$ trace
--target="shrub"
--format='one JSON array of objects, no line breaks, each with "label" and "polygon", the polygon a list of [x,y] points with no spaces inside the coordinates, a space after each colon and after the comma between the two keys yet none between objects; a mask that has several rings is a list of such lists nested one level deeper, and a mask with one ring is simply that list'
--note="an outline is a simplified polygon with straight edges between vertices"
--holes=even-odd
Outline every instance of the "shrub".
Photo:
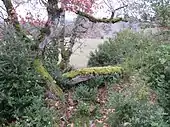
[{"label": "shrub", "polygon": [[80,101],[77,107],[77,109],[72,118],[72,120],[74,124],[75,127],[86,126],[84,125],[89,126],[90,116],[91,115],[90,110],[90,104],[82,101]]},{"label": "shrub", "polygon": [[86,116],[86,117],[90,116],[90,107],[89,103],[84,102],[80,101],[80,103],[78,105],[77,109],[76,114],[82,117],[82,116]]},{"label": "shrub", "polygon": [[101,114],[99,109],[99,105],[93,105],[89,103],[81,101],[79,101],[79,105],[78,103],[77,109],[72,118],[72,120],[74,124],[74,126],[78,127],[83,126],[91,126],[90,123],[92,121],[96,119],[97,118],[101,117]]},{"label": "shrub", "polygon": [[55,123],[55,122],[59,122],[55,120],[57,120],[57,116],[58,118],[56,111],[52,109],[47,108],[45,104],[44,105],[44,101],[41,96],[39,97],[34,97],[32,101],[32,104],[31,105],[26,107],[23,111],[22,115],[23,115],[21,119],[16,119],[18,120],[14,122],[16,123],[11,124],[10,127],[42,127],[40,126],[53,127]]},{"label": "shrub", "polygon": [[170,119],[170,83],[170,68],[169,70],[170,62],[170,47],[169,43],[168,45],[162,45],[158,47],[158,48],[153,51],[148,55],[143,60],[146,66],[142,68],[141,69],[141,75],[146,76],[144,77],[146,82],[149,83],[151,88],[157,91],[158,95],[159,103],[165,110],[166,114],[167,112],[168,114],[167,120],[168,118],[170,122]]},{"label": "shrub", "polygon": [[126,72],[130,73],[132,72],[139,73],[139,75],[147,85],[149,85],[151,89],[152,89],[157,93],[159,105],[163,108],[164,108],[165,112],[169,114],[165,117],[165,119],[170,121],[170,100],[170,84],[170,73],[169,69],[170,61],[170,46],[169,44],[159,43],[157,41],[151,40],[147,42],[148,44],[144,46],[146,48],[142,48],[135,53],[130,57],[127,57],[125,62],[123,64],[124,69],[125,67]]},{"label": "shrub", "polygon": [[[90,57],[88,64],[90,66],[102,66],[109,65],[122,64],[123,67],[129,75],[132,73],[139,73],[139,75],[145,83],[145,84],[149,85],[151,89],[155,90],[158,96],[158,100],[159,104],[164,110],[168,114],[164,116],[165,120],[168,120],[170,124],[170,91],[170,66],[170,48],[169,44],[163,44],[163,42],[160,43],[153,39],[143,35],[144,34],[138,33],[134,33],[130,31],[126,30],[127,31],[120,32],[115,39],[115,40],[110,39],[106,42],[103,44],[99,45],[98,50],[94,51],[96,52],[91,52]],[[150,111],[145,110],[148,112]],[[125,108],[124,105],[123,108]]]},{"label": "shrub", "polygon": [[18,123],[21,126],[52,126],[52,125],[48,123],[51,118],[51,110],[45,107],[44,100],[43,101],[44,90],[45,90],[43,86],[44,84],[40,77],[38,76],[34,70],[31,65],[34,56],[34,52],[31,51],[30,48],[32,44],[30,43],[26,43],[23,39],[23,38],[18,37],[13,33],[12,35],[7,38],[3,41],[0,42],[0,97],[0,125],[8,124],[12,122],[17,122],[16,127]]},{"label": "shrub", "polygon": [[[124,93],[111,92],[108,104],[108,107],[112,109],[115,109],[115,112],[109,114],[109,117],[107,121],[110,126],[115,127],[124,127],[122,126],[131,127],[168,127],[168,124],[163,120],[164,113],[162,108],[155,104],[150,104],[146,101],[142,100],[136,100],[136,97],[132,94],[128,94],[128,95]],[[127,93],[133,93],[131,92],[133,91],[129,92]]]},{"label": "shrub", "polygon": [[86,101],[95,102],[97,95],[97,88],[91,88],[86,85],[80,84],[80,86],[76,87],[75,93],[74,94],[74,98],[75,100],[79,100]]},{"label": "shrub", "polygon": [[98,66],[115,65],[120,64],[124,62],[128,58],[130,58],[135,54],[142,51],[146,51],[148,50],[147,48],[153,45],[153,41],[149,38],[145,37],[142,33],[135,33],[129,30],[125,30],[125,31],[118,33],[117,37],[114,39],[110,39],[102,44],[101,44],[98,46],[98,50],[94,50],[96,51],[90,53],[90,57],[88,62],[88,66]]}]

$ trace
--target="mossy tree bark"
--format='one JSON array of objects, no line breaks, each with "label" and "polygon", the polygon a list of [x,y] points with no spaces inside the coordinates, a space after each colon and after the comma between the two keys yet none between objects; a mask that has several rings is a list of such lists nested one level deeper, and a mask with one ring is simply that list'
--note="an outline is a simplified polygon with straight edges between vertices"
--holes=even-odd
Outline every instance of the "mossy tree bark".
[{"label": "mossy tree bark", "polygon": [[[41,59],[42,57],[40,56],[44,53],[43,52],[46,42],[47,44],[49,40],[47,39],[50,34],[51,34],[51,30],[49,25],[48,22],[42,30],[41,29],[41,34],[39,40],[40,41],[42,41],[43,44],[42,47],[36,50],[36,58],[34,60],[33,64],[36,71],[43,77],[46,82],[47,86],[48,89],[56,95],[60,97],[62,97],[63,92],[61,88],[57,85],[55,81],[45,68],[42,63]],[[26,35],[21,28],[21,26],[18,19],[16,12],[15,13],[13,5],[11,1],[12,0],[2,0],[5,6],[8,16],[8,22],[13,25],[16,31],[18,36],[23,36],[21,37],[26,38],[27,41],[31,42],[32,40],[29,39]],[[50,11],[55,11],[50,9],[52,8],[49,7],[53,6],[53,2],[54,1],[50,1],[52,2],[49,6],[48,11],[49,16],[48,14],[50,20],[54,21],[56,16]],[[58,13],[60,13],[59,10],[54,10]],[[44,44],[43,42],[45,42],[45,44]]]},{"label": "mossy tree bark", "polygon": [[8,22],[13,25],[17,32],[21,32],[20,24],[18,20],[18,18],[12,3],[11,0],[2,0],[3,4],[4,3],[8,16],[7,20],[6,18],[7,22]]},{"label": "mossy tree bark", "polygon": [[46,82],[47,83],[47,87],[51,92],[60,97],[62,97],[63,93],[62,89],[57,85],[56,86],[56,82],[52,77],[47,71],[43,65],[40,59],[38,58],[35,59],[33,64],[36,70],[43,78]]},{"label": "mossy tree bark", "polygon": [[[60,67],[63,72],[70,70],[70,65],[69,67],[70,59],[70,58],[73,52],[73,48],[76,42],[76,39],[80,37],[81,37],[82,34],[87,32],[88,28],[87,26],[84,26],[85,18],[79,15],[78,15],[74,23],[74,26],[71,33],[69,41],[63,41],[63,44],[61,50],[61,58],[62,58],[60,63],[59,64]],[[65,46],[66,45],[68,46]]]}]

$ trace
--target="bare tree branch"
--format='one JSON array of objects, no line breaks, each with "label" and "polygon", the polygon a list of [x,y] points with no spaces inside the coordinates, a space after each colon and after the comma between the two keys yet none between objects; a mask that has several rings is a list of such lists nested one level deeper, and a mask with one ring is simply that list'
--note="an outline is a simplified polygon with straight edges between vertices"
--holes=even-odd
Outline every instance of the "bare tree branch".
[{"label": "bare tree branch", "polygon": [[4,12],[0,12],[0,18],[4,20],[5,20],[5,17],[3,13]]},{"label": "bare tree branch", "polygon": [[115,12],[128,6],[129,5],[126,5],[119,7],[112,11],[112,13],[110,19],[113,19],[115,14]]},{"label": "bare tree branch", "polygon": [[44,5],[46,8],[48,5],[48,4],[47,0],[39,0],[39,3]]},{"label": "bare tree branch", "polygon": [[113,24],[121,21],[126,22],[128,21],[122,18],[118,18],[112,19],[114,18],[110,19],[105,18],[99,19],[101,18],[96,18],[84,12],[78,11],[75,13],[86,18],[90,21],[96,23],[113,23]]},{"label": "bare tree branch", "polygon": [[110,5],[104,0],[103,1],[106,6],[112,10],[113,9],[111,5]]},{"label": "bare tree branch", "polygon": [[1,9],[5,11],[6,11],[4,7],[0,6]]},{"label": "bare tree branch", "polygon": [[128,6],[129,5],[125,5],[123,6],[122,6],[118,8],[115,9],[114,11],[115,11],[119,10]]}]

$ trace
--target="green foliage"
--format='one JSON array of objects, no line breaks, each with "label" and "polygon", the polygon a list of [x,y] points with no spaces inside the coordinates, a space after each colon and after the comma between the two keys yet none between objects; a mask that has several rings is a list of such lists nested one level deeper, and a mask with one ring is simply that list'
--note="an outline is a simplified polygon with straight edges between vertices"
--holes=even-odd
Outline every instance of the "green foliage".
[{"label": "green foliage", "polygon": [[125,31],[118,33],[117,37],[114,39],[110,39],[104,43],[99,45],[97,50],[95,52],[91,52],[90,55],[90,57],[88,63],[89,66],[98,66],[115,65],[120,64],[127,60],[127,58],[131,58],[132,56],[138,52],[140,52],[146,50],[147,50],[147,48],[151,46],[152,41],[148,38],[143,35],[144,34],[135,33],[129,30],[125,30]]},{"label": "green foliage", "polygon": [[90,122],[90,120],[95,120],[97,118],[101,117],[101,115],[99,111],[99,105],[94,104],[96,105],[94,105],[84,101],[79,101],[79,103],[77,107],[77,109],[72,119],[74,122],[76,127],[84,126],[85,124],[89,126]]},{"label": "green foliage", "polygon": [[47,45],[43,55],[44,55],[43,61],[44,59],[43,63],[47,69],[48,71],[53,77],[54,78],[59,75],[59,70],[58,65],[59,55],[58,46],[56,42],[55,41]]},{"label": "green foliage", "polygon": [[73,119],[74,123],[76,127],[82,126],[86,125],[85,124],[89,126],[90,116],[91,115],[90,110],[90,104],[82,101],[80,101],[77,107],[77,109],[72,119]]},{"label": "green foliage", "polygon": [[81,102],[80,100],[80,104],[79,102],[77,109],[76,114],[80,116],[87,116],[85,117],[90,116],[90,105],[87,103],[85,102]]},{"label": "green foliage", "polygon": [[163,44],[156,43],[157,45],[154,44],[149,47],[145,47],[147,48],[147,50],[143,49],[139,52],[135,53],[133,56],[128,58],[124,64],[125,69],[133,72],[135,71],[135,73],[139,73],[140,77],[144,80],[145,83],[149,85],[151,89],[153,89],[158,95],[158,101],[160,106],[164,108],[165,112],[168,113],[168,117],[167,115],[166,118],[169,122],[170,120],[170,100],[170,87],[169,83],[170,79],[170,73],[169,69],[170,63],[170,48],[169,44]]},{"label": "green foliage", "polygon": [[[117,126],[122,126],[125,122],[129,122],[133,126],[164,126],[163,117],[165,121],[166,120],[170,121],[170,91],[170,68],[169,70],[170,62],[170,47],[168,43],[167,45],[158,42],[152,38],[150,38],[140,33],[134,33],[130,31],[126,30],[118,34],[115,40],[111,40],[111,39],[98,47],[99,49],[92,53],[89,61],[89,66],[102,66],[109,65],[122,64],[123,67],[128,74],[128,75],[133,74],[133,75],[137,73],[140,78],[141,78],[145,85],[142,85],[140,91],[138,91],[135,98],[128,98],[128,101],[124,101],[127,100],[121,96],[122,100],[116,100],[120,98],[120,94],[113,99],[109,99],[109,101],[113,100],[115,101],[111,103],[117,104],[119,106],[112,106],[117,108],[117,112],[112,116],[110,121],[113,126],[117,124]],[[155,104],[154,106],[147,103],[141,103],[141,100],[146,100],[148,94],[148,86],[157,93],[159,106]],[[163,114],[161,107],[162,107],[167,115]],[[158,112],[154,111],[154,108],[158,110]],[[141,107],[141,113],[138,112]],[[140,119],[145,119],[141,122]],[[150,117],[155,115],[157,117]],[[149,116],[146,114],[150,114]],[[114,93],[113,96],[114,98]]]},{"label": "green foliage", "polygon": [[52,115],[52,111],[45,107],[45,106],[43,98],[44,92],[44,84],[41,78],[40,78],[32,67],[32,62],[35,54],[34,53],[31,49],[31,43],[27,43],[23,42],[23,38],[17,37],[14,33],[11,35],[7,35],[10,36],[5,39],[5,40],[0,42],[0,97],[0,125],[3,126],[4,124],[8,124],[11,122],[16,122],[16,126],[49,126],[53,126],[47,122],[53,120],[51,119]]},{"label": "green foliage", "polygon": [[74,99],[77,100],[86,101],[95,102],[97,95],[97,88],[90,88],[90,87],[86,85],[81,84],[77,87],[76,87],[74,95]]},{"label": "green foliage", "polygon": [[125,94],[126,93],[123,93],[111,92],[110,95],[108,105],[109,108],[115,109],[115,112],[111,113],[110,113],[108,121],[109,125],[113,127],[124,127],[122,126],[131,127],[168,127],[167,123],[165,122],[164,122],[163,118],[164,114],[163,109],[156,105],[150,104],[146,101],[137,101],[135,96],[133,95],[135,94],[131,94],[132,92],[132,91]]},{"label": "green foliage", "polygon": [[155,16],[154,14],[154,23],[158,24],[156,25],[158,26],[164,28],[159,30],[156,28],[155,27],[156,34],[155,38],[159,39],[160,41],[164,41],[165,43],[165,41],[169,42],[170,38],[169,37],[170,32],[169,28],[170,24],[170,1],[168,0],[145,0],[148,4],[148,2],[151,3],[151,8],[154,12]]},{"label": "green foliage", "polygon": [[[162,45],[160,46],[149,54],[149,55],[145,57],[144,61],[146,65],[145,67],[141,68],[141,74],[145,76],[145,81],[150,84],[151,88],[152,88],[157,91],[159,98],[159,102],[161,106],[165,109],[166,113],[168,113],[170,116],[170,73],[169,69],[170,63],[170,46],[169,44],[167,45]],[[169,115],[168,118],[170,121]]]},{"label": "green foliage", "polygon": [[10,127],[39,127],[44,126],[49,127],[53,127],[55,120],[57,116],[56,111],[55,111],[51,109],[46,108],[42,99],[42,97],[34,97],[33,101],[32,99],[32,104],[29,106],[28,106],[24,109],[22,119],[18,119],[15,123],[10,125]]}]

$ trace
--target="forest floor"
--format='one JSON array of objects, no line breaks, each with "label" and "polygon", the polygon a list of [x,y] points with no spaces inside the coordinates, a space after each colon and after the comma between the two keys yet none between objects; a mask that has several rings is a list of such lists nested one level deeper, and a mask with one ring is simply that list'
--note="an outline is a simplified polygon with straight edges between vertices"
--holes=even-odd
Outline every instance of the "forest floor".
[{"label": "forest floor", "polygon": [[[120,82],[109,86],[106,84],[103,86],[97,89],[97,95],[94,102],[89,104],[91,105],[89,107],[90,115],[86,117],[89,118],[87,123],[84,121],[87,119],[84,117],[85,119],[80,119],[84,116],[74,116],[78,114],[76,114],[78,109],[78,105],[82,102],[81,100],[75,100],[74,97],[75,89],[71,89],[67,91],[65,91],[65,100],[63,101],[59,100],[54,100],[50,101],[50,107],[54,107],[60,114],[60,121],[59,119],[60,125],[56,127],[60,127],[83,127],[110,127],[107,123],[107,121],[109,117],[110,114],[115,112],[115,109],[113,108],[108,108],[109,94],[109,92],[113,92],[114,91],[120,93],[121,93],[127,89],[134,87],[132,86],[134,85],[129,82]],[[156,94],[151,92],[150,91],[149,98],[149,102],[153,104],[156,100]],[[96,105],[99,105],[99,109],[98,113],[100,114],[100,117],[96,117]],[[82,123],[80,123],[77,125],[76,117],[81,117],[77,120],[82,120]],[[83,101],[84,104],[86,101]]]},{"label": "forest floor", "polygon": [[[107,85],[104,86],[98,89],[97,95],[95,101],[95,102],[90,104],[89,111],[90,109],[90,115],[94,117],[90,117],[93,119],[89,119],[89,123],[87,123],[89,125],[85,125],[86,123],[87,122],[83,121],[85,123],[83,123],[84,125],[82,126],[82,124],[77,126],[79,127],[81,126],[94,127],[109,127],[109,126],[106,122],[108,118],[109,113],[112,113],[116,110],[114,109],[107,108],[108,94],[108,89]],[[74,94],[74,90],[70,90],[66,92],[65,93],[65,99],[64,103],[60,100],[52,100],[48,99],[48,103],[50,101],[49,105],[50,107],[54,107],[61,115],[60,119],[60,123],[59,127],[68,127],[66,126],[73,127],[77,127],[76,123],[75,122],[74,116],[76,113],[78,106],[79,103],[81,103],[80,100],[75,100],[73,99]],[[117,85],[113,85],[112,90],[117,92],[121,92],[125,87],[128,87],[125,84],[123,88],[123,86],[119,84],[115,84]],[[93,116],[95,111],[96,107],[95,106],[96,104],[99,105],[99,112],[101,117],[94,119],[95,116]],[[110,92],[110,87],[109,90]]]}]

